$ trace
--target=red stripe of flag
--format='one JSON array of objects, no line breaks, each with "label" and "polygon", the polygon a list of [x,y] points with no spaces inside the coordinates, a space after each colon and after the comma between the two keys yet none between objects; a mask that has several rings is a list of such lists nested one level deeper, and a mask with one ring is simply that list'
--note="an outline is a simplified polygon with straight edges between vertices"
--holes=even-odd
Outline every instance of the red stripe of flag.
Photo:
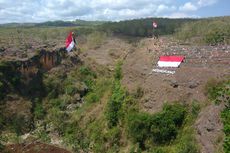
[{"label": "red stripe of flag", "polygon": [[72,36],[72,32],[70,32],[67,37],[66,40],[65,45],[66,43],[66,48],[68,48],[68,47],[71,43],[73,41]]},{"label": "red stripe of flag", "polygon": [[163,61],[176,62],[182,62],[184,60],[184,56],[160,56],[160,57],[159,61]]}]

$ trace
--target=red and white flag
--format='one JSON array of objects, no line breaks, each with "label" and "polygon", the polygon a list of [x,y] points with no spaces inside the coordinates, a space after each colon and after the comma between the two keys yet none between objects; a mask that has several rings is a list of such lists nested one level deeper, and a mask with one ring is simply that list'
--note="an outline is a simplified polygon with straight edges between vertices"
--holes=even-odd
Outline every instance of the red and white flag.
[{"label": "red and white flag", "polygon": [[157,28],[158,26],[156,21],[153,21],[152,26],[153,24],[153,28]]},{"label": "red and white flag", "polygon": [[72,36],[72,32],[70,32],[67,37],[66,40],[65,45],[66,43],[66,49],[69,53],[74,47],[74,43],[75,44],[74,40]]},{"label": "red and white flag", "polygon": [[161,67],[179,67],[179,66],[184,59],[184,56],[160,56],[160,58],[158,62],[158,66]]}]

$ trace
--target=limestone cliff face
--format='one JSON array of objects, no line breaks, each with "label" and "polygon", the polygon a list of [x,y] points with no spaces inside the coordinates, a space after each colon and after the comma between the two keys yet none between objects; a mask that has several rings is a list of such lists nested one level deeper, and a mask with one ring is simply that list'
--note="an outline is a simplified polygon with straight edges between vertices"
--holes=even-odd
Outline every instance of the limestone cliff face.
[{"label": "limestone cliff face", "polygon": [[52,51],[52,52],[44,50],[44,49],[40,51],[39,52],[38,54],[33,56],[32,58],[21,61],[18,61],[19,65],[18,66],[19,71],[26,77],[28,77],[32,75],[37,73],[38,69],[45,71],[47,71],[49,70],[60,63],[65,53],[65,49],[64,48],[60,48],[59,50]]}]

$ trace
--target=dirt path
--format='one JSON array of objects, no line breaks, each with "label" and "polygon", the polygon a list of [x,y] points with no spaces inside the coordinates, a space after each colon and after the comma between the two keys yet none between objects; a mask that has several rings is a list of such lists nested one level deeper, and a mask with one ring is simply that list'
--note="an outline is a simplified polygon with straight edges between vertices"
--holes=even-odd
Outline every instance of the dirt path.
[{"label": "dirt path", "polygon": [[[85,58],[89,57],[93,59],[99,64],[107,66],[114,66],[117,59],[126,57],[123,64],[123,76],[122,83],[130,92],[135,91],[138,87],[144,89],[144,95],[140,101],[140,105],[143,110],[152,113],[159,111],[165,102],[170,102],[177,101],[185,103],[189,103],[195,100],[200,102],[203,106],[207,101],[206,95],[204,95],[204,87],[207,81],[213,78],[218,79],[226,76],[230,76],[230,46],[221,46],[215,47],[211,46],[192,46],[180,45],[166,37],[162,37],[157,41],[151,38],[147,38],[143,39],[137,44],[128,43],[118,38],[110,38],[104,45],[97,49],[88,51]],[[198,140],[201,144],[202,151],[204,152],[210,153],[214,152],[214,146],[213,141],[209,138],[216,138],[220,135],[222,127],[219,121],[219,115],[220,109],[216,108],[213,106],[209,106],[204,109],[198,119],[196,128],[198,133]],[[182,55],[186,58],[185,62],[181,64],[180,68],[174,69],[177,72],[174,74],[166,74],[154,73],[150,74],[153,68],[156,68],[157,61],[160,55]],[[214,128],[211,132],[207,133],[205,127],[213,123],[219,126],[211,126]],[[204,120],[208,115],[210,119],[210,124],[204,121]],[[204,148],[211,148],[209,150]],[[210,117],[214,115],[214,118]]]}]

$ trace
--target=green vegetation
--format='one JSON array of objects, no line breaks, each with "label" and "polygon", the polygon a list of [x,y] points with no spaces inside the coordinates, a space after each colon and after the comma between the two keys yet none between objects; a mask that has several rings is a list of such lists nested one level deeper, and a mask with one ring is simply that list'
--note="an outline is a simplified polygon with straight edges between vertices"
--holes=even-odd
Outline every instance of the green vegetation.
[{"label": "green vegetation", "polygon": [[144,144],[147,139],[156,143],[156,144],[160,144],[169,143],[171,140],[176,138],[178,129],[180,128],[184,120],[185,114],[185,109],[182,105],[176,104],[174,105],[165,105],[162,112],[152,115],[151,115],[144,113],[139,113],[135,112],[128,115],[127,118],[128,131],[131,137],[134,141],[135,142],[140,144],[141,148],[144,148]]},{"label": "green vegetation", "polygon": [[100,25],[106,22],[104,21],[90,21],[78,20],[78,19],[74,21],[64,21],[60,20],[54,21],[50,21],[39,23],[14,23],[0,24],[0,27],[35,27],[33,26],[40,27],[63,27],[80,26],[93,26]]},{"label": "green vegetation", "polygon": [[116,67],[115,71],[113,87],[112,94],[108,102],[107,107],[106,115],[108,122],[108,126],[111,128],[117,125],[118,124],[121,113],[121,108],[124,101],[125,96],[125,92],[120,83],[120,79],[122,78],[121,71],[121,66],[122,64],[123,63],[119,62]]},{"label": "green vegetation", "polygon": [[14,91],[19,87],[20,83],[20,73],[16,70],[17,68],[18,67],[9,62],[1,61],[0,62],[0,100],[2,100],[5,96],[8,93]]},{"label": "green vegetation", "polygon": [[100,26],[100,29],[107,32],[110,32],[118,34],[122,34],[130,36],[134,36],[145,37],[152,36],[153,32],[152,22],[156,20],[158,24],[158,28],[154,30],[160,35],[166,35],[173,34],[177,28],[181,26],[184,23],[195,20],[193,19],[177,19],[157,18],[147,18],[145,19],[138,19],[125,21],[115,22],[109,22],[104,24]]},{"label": "green vegetation", "polygon": [[[35,131],[35,135],[39,140],[49,143],[51,140],[50,134],[57,133],[65,146],[75,152],[120,152],[169,153],[199,153],[199,148],[195,138],[194,123],[200,111],[200,107],[199,102],[195,101],[189,105],[183,105],[178,102],[174,102],[166,103],[160,112],[152,114],[145,112],[139,108],[139,102],[145,92],[139,86],[134,93],[130,93],[121,85],[122,75],[122,62],[118,62],[113,73],[89,60],[83,65],[74,65],[70,68],[65,69],[58,67],[46,73],[38,72],[37,76],[32,78],[26,88],[20,74],[12,63],[4,62],[0,62],[0,104],[4,103],[4,99],[7,95],[13,92],[31,102],[31,113],[32,119],[26,117],[21,113],[10,116],[7,116],[0,110],[0,130],[8,130],[15,133],[18,136],[26,132]],[[75,31],[78,36],[82,50],[94,49],[100,47],[111,33],[131,36],[146,37],[152,35],[152,21],[155,20],[159,23],[159,27],[158,31],[160,35],[166,35],[176,33],[177,37],[184,41],[191,40],[195,38],[201,42],[213,45],[229,43],[229,22],[228,17],[216,20],[214,19],[207,20],[179,19],[145,19],[125,21],[113,23],[108,23],[95,27],[54,27],[0,28],[0,37],[1,45],[5,43],[9,40],[18,45],[22,44],[26,49],[32,45],[27,41],[31,37],[37,43],[46,43],[55,39],[55,41],[63,41],[69,31]],[[229,152],[230,136],[229,109],[230,105],[229,100],[229,81],[218,82],[212,79],[206,86],[206,95],[217,104],[224,102],[227,108],[222,112],[222,118],[224,125],[225,138],[224,145],[225,152]],[[131,38],[129,42],[135,42],[139,38]],[[208,30],[202,29],[204,22]],[[48,23],[44,26],[51,26],[55,23]],[[0,139],[0,149],[3,147]],[[10,35],[5,39],[3,36]],[[182,26],[181,30],[176,29]],[[65,23],[60,22],[60,25]]]},{"label": "green vegetation", "polygon": [[223,143],[225,153],[229,153],[230,151],[230,80],[224,81],[219,82],[215,80],[210,80],[212,81],[209,81],[206,88],[208,92],[207,92],[210,99],[214,101],[214,102],[218,104],[223,103],[225,104],[225,108],[222,112],[221,115],[222,121],[224,125],[224,134],[225,132],[224,145]]},{"label": "green vegetation", "polygon": [[[78,66],[66,71],[61,69],[43,74],[41,78],[43,89],[44,97],[36,96],[32,98],[33,104],[32,112],[34,123],[30,129],[36,130],[34,136],[40,140],[48,143],[51,141],[50,132],[58,133],[58,135],[65,145],[74,152],[120,152],[129,150],[131,152],[147,152],[198,153],[198,148],[194,136],[194,129],[191,127],[199,111],[199,106],[196,102],[190,107],[194,109],[189,110],[187,106],[184,106],[178,103],[172,104],[165,104],[163,110],[155,114],[150,114],[139,111],[138,100],[143,96],[143,91],[139,86],[135,93],[128,93],[122,86],[120,82],[122,78],[122,62],[118,62],[115,68],[115,72],[112,76],[105,68],[93,70],[89,65]],[[22,116],[12,116],[10,126],[12,130],[19,136],[25,132],[25,128],[24,124],[27,124],[27,120]],[[0,118],[0,126],[4,125],[6,118]]]},{"label": "green vegetation", "polygon": [[192,22],[186,23],[180,28],[176,29],[179,31],[176,34],[177,38],[184,41],[189,41],[193,40],[195,43],[204,44],[214,45],[223,44],[229,44],[230,42],[230,18],[228,17],[219,17],[221,18],[216,18],[204,19]]}]

